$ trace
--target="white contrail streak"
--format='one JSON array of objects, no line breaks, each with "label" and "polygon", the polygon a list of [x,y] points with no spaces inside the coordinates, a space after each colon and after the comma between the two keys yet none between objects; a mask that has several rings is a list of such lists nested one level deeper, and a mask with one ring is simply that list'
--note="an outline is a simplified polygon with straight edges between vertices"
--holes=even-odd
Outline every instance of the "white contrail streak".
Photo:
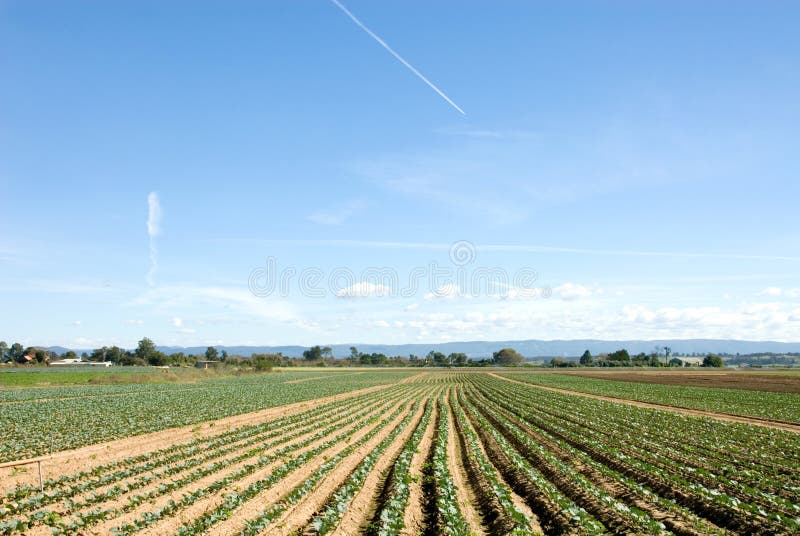
[{"label": "white contrail streak", "polygon": [[441,90],[414,67],[395,51],[384,41],[367,27],[342,4],[337,0],[330,1],[341,10],[355,23],[405,66],[413,73],[437,93],[461,114],[466,115],[464,111]]},{"label": "white contrail streak", "polygon": [[147,230],[149,239],[150,269],[147,276],[148,285],[152,287],[154,284],[154,279],[158,266],[158,252],[156,242],[156,238],[160,232],[161,212],[160,202],[158,196],[154,191],[148,194],[148,209]]}]

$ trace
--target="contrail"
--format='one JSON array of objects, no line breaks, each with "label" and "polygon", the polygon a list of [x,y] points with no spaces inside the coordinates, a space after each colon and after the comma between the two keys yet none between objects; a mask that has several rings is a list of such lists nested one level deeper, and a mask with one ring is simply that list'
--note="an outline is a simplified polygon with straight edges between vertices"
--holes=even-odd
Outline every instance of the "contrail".
[{"label": "contrail", "polygon": [[467,114],[442,91],[415,68],[395,51],[384,41],[367,27],[342,4],[337,0],[330,1],[341,10],[354,22],[413,73],[430,87],[459,112],[463,115]]},{"label": "contrail", "polygon": [[156,237],[160,232],[161,208],[158,196],[154,191],[148,194],[148,211],[147,228],[149,240],[150,265],[150,269],[147,276],[148,285],[152,287],[154,284],[154,277],[158,267],[158,252],[156,242]]}]

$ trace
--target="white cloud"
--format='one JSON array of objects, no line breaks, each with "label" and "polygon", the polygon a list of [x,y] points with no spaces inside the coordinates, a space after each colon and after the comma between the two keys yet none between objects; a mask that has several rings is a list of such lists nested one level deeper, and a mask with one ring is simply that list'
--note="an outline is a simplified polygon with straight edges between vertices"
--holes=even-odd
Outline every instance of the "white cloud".
[{"label": "white cloud", "polygon": [[158,252],[155,238],[161,233],[161,223],[162,211],[158,195],[154,192],[148,193],[148,207],[147,230],[149,239],[150,269],[147,276],[148,285],[153,286],[155,274],[158,268]]},{"label": "white cloud", "polygon": [[377,320],[372,323],[372,326],[378,328],[389,328],[390,326],[389,322],[388,322],[384,320]]},{"label": "white cloud", "polygon": [[125,324],[129,326],[140,326],[144,324],[144,321],[140,319],[130,319],[125,321]]},{"label": "white cloud", "polygon": [[775,297],[783,295],[783,289],[779,287],[768,287],[756,294],[758,295],[765,296],[770,296]]},{"label": "white cloud", "polygon": [[554,288],[553,291],[554,295],[558,296],[563,300],[567,301],[583,299],[591,297],[593,293],[592,290],[585,286],[568,282]]},{"label": "white cloud", "polygon": [[179,328],[183,327],[183,322],[182,318],[178,317],[173,317],[172,322],[172,323],[174,327]]},{"label": "white cloud", "polygon": [[432,300],[453,299],[461,296],[462,294],[459,285],[451,283],[447,283],[437,288],[435,291],[424,294],[424,300]]},{"label": "white cloud", "polygon": [[76,320],[72,322],[73,327],[74,326],[77,327],[81,326],[82,322],[81,320]]},{"label": "white cloud", "polygon": [[403,308],[404,311],[409,312],[407,311],[412,311],[418,309],[419,305],[418,303],[411,303]]},{"label": "white cloud", "polygon": [[800,298],[800,288],[791,288],[771,287],[768,287],[755,294],[761,296],[777,297],[796,298]]},{"label": "white cloud", "polygon": [[353,298],[376,297],[380,297],[389,296],[391,293],[391,288],[387,286],[368,282],[360,282],[336,291],[336,296],[340,298]]}]

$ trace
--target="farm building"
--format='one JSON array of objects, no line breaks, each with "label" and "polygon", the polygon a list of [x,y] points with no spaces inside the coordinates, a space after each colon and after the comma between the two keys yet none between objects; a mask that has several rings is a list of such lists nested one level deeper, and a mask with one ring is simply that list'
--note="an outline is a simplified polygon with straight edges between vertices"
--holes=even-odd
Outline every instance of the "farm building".
[{"label": "farm building", "polygon": [[99,362],[83,361],[80,359],[72,359],[68,358],[63,360],[52,361],[48,364],[51,366],[97,366],[108,367],[113,364],[110,362]]},{"label": "farm building", "polygon": [[203,360],[205,361],[196,361],[195,366],[197,368],[204,369],[213,368],[218,366],[222,363],[219,361],[207,361]]}]

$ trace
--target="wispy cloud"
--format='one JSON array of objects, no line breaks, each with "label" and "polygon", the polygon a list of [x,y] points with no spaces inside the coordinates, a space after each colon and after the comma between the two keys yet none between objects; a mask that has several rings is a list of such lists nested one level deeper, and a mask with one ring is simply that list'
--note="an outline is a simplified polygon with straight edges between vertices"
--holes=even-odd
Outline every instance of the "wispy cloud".
[{"label": "wispy cloud", "polygon": [[414,74],[424,82],[454,108],[463,115],[467,115],[461,107],[460,107],[441,90],[394,50],[382,39],[367,27],[341,3],[337,0],[331,0],[331,2],[347,15],[350,19],[391,54]]},{"label": "wispy cloud", "polygon": [[149,239],[150,269],[147,276],[147,281],[149,286],[154,286],[154,277],[158,267],[158,252],[155,238],[160,234],[161,228],[161,218],[162,214],[161,207],[158,195],[154,192],[150,192],[148,196],[148,207],[147,230]]},{"label": "wispy cloud", "polygon": [[362,210],[368,205],[364,200],[356,199],[347,202],[339,206],[324,210],[317,211],[311,214],[307,218],[308,220],[321,225],[336,226],[342,224],[359,210]]},{"label": "wispy cloud", "polygon": [[[507,252],[569,254],[593,256],[648,257],[760,260],[800,262],[800,256],[774,255],[754,255],[732,252],[708,253],[676,251],[631,250],[582,248],[529,244],[487,244],[475,243],[475,247],[478,253],[482,251],[494,251]],[[453,243],[354,240],[344,239],[314,240],[290,239],[217,238],[202,241],[216,243],[240,243],[244,244],[314,246],[370,248],[449,251]],[[794,277],[790,274],[781,277]],[[773,277],[771,274],[762,277]]]}]

